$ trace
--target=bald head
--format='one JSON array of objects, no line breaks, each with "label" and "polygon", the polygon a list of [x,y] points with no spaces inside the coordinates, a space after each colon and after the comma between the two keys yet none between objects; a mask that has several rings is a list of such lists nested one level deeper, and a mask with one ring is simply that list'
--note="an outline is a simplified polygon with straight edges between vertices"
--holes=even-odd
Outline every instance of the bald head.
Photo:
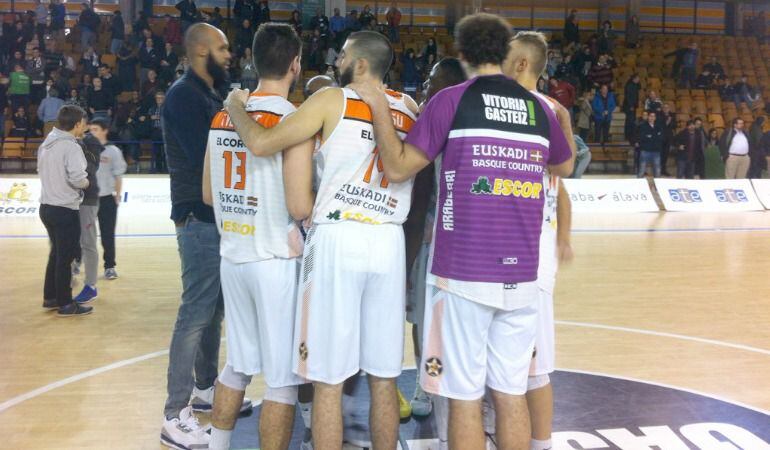
[{"label": "bald head", "polygon": [[186,49],[186,54],[192,70],[210,84],[217,84],[226,80],[227,76],[227,69],[231,58],[228,40],[222,31],[206,23],[197,23],[188,28],[185,34],[184,44]]},{"label": "bald head", "polygon": [[188,28],[184,37],[184,44],[188,57],[193,54],[197,53],[199,47],[210,47],[222,39],[226,42],[228,41],[222,31],[215,27],[206,23],[196,23]]},{"label": "bald head", "polygon": [[526,72],[527,77],[536,79],[544,72],[547,62],[547,57],[548,45],[545,37],[541,32],[527,31],[523,31],[516,34],[511,41],[508,57],[505,63],[504,68],[505,74],[515,79],[522,75],[522,72]]},{"label": "bald head", "polygon": [[327,87],[332,87],[336,86],[336,82],[330,77],[326,75],[319,75],[309,79],[304,88],[304,95],[306,99],[308,98],[320,90]]}]

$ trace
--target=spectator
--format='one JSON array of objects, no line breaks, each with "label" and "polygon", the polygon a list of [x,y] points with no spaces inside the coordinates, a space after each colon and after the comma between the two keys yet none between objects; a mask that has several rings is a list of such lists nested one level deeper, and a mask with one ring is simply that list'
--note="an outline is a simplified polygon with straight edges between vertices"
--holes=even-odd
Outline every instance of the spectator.
[{"label": "spectator", "polygon": [[420,58],[422,67],[427,71],[430,71],[437,61],[438,59],[438,51],[436,41],[434,37],[430,37],[427,42],[420,55],[417,57]]},{"label": "spectator", "polygon": [[559,63],[561,62],[561,57],[557,56],[555,52],[549,51],[547,55],[546,72],[547,76],[550,78],[554,77]]},{"label": "spectator", "polygon": [[269,5],[268,1],[264,0],[259,2],[255,10],[252,23],[255,25],[255,30],[260,25],[271,21]]},{"label": "spectator", "polygon": [[684,56],[688,49],[686,48],[679,48],[671,52],[664,55],[665,58],[674,57],[674,62],[672,66],[671,77],[676,80],[680,80],[680,72],[683,64]]},{"label": "spectator", "polygon": [[764,154],[765,164],[765,169],[770,172],[770,131],[763,133],[760,143],[760,148]]},{"label": "spectator", "polygon": [[19,52],[22,56],[22,60],[26,49],[26,45],[28,41],[24,33],[23,28],[23,23],[20,21],[16,21],[14,27],[14,28],[11,32],[9,38],[11,43],[10,48],[11,53]]},{"label": "spectator", "polygon": [[676,133],[677,124],[675,116],[671,110],[670,104],[664,102],[661,112],[656,114],[657,127],[662,131],[662,138],[663,140],[660,154],[661,164],[661,171],[664,176],[670,176],[667,169],[668,158],[670,148],[673,142],[675,131]]},{"label": "spectator", "polygon": [[663,144],[663,133],[656,125],[656,113],[653,111],[647,111],[647,121],[641,124],[638,131],[638,141],[636,144],[640,152],[640,159],[637,177],[642,179],[645,175],[648,164],[653,166],[653,177],[658,178],[661,174],[661,167],[660,154]]},{"label": "spectator", "polygon": [[[224,22],[224,18],[221,13],[221,9],[217,6],[218,7],[214,7],[213,11],[207,23],[217,28],[221,29],[222,25]],[[166,40],[167,44],[170,41]]]},{"label": "spectator", "polygon": [[595,96],[594,91],[590,90],[584,93],[579,102],[578,107],[577,127],[579,136],[583,141],[587,142],[593,115],[593,109],[592,104]]},{"label": "spectator", "polygon": [[153,47],[157,52],[161,52],[164,47],[164,41],[163,37],[154,34],[150,28],[146,28],[141,31],[142,37],[142,41],[139,47],[146,46],[146,41],[148,38],[153,40]]},{"label": "spectator", "polygon": [[704,169],[705,179],[723,179],[725,176],[725,165],[720,153],[720,147],[718,130],[716,128],[712,128],[709,132],[705,147],[704,163],[705,167]]},{"label": "spectator", "polygon": [[710,89],[713,87],[714,77],[708,69],[704,69],[702,73],[698,77],[695,83],[695,87],[698,89]]},{"label": "spectator", "polygon": [[88,47],[83,54],[80,61],[82,68],[83,73],[89,74],[93,77],[97,76],[98,70],[101,64],[99,55],[96,53],[92,47]]},{"label": "spectator", "polygon": [[8,91],[11,106],[12,110],[17,110],[21,106],[27,107],[30,102],[30,93],[31,79],[24,71],[21,65],[17,64],[14,66],[14,70],[10,75],[10,85]]},{"label": "spectator", "polygon": [[386,14],[386,19],[388,26],[389,37],[392,43],[400,43],[400,38],[399,29],[401,21],[402,15],[400,11],[397,6],[397,2],[393,1],[390,8]]},{"label": "spectator", "polygon": [[88,100],[89,111],[91,116],[94,118],[99,117],[108,118],[112,115],[112,111],[114,106],[115,100],[113,96],[103,88],[102,81],[99,77],[93,79],[93,90]]},{"label": "spectator", "polygon": [[161,110],[165,97],[165,93],[159,90],[155,93],[154,98],[155,102],[153,106],[149,108],[147,116],[150,126],[150,137],[152,141],[152,151],[153,161],[151,169],[151,173],[167,173],[165,160],[166,160],[163,144],[163,138],[161,126]]},{"label": "spectator", "polygon": [[345,18],[341,16],[340,9],[338,8],[334,8],[334,14],[330,20],[330,28],[335,37],[341,33],[345,32]]},{"label": "spectator", "polygon": [[183,35],[189,26],[198,21],[199,14],[196,6],[194,0],[182,0],[176,4],[175,7],[180,13],[181,29]]},{"label": "spectator", "polygon": [[346,19],[345,28],[346,32],[355,32],[361,30],[361,23],[359,20],[357,11],[354,9],[347,15]]},{"label": "spectator", "polygon": [[682,60],[680,87],[685,87],[689,89],[693,88],[695,84],[696,70],[698,60],[699,52],[697,45],[694,41],[687,50],[686,49],[683,55]]},{"label": "spectator", "polygon": [[190,66],[187,56],[182,56],[179,63],[176,68],[177,73],[181,71],[183,73],[187,72],[189,70]]},{"label": "spectator", "polygon": [[148,73],[148,77],[146,81],[142,86],[141,95],[141,101],[142,109],[145,110],[149,109],[154,103],[154,97],[157,90],[161,87],[157,76],[157,72],[151,69]]},{"label": "spectator", "polygon": [[298,36],[302,37],[302,32],[303,30],[301,14],[299,10],[295,9],[292,13],[290,18],[289,23],[294,29]]},{"label": "spectator", "polygon": [[50,41],[43,56],[45,63],[45,72],[47,73],[64,68],[71,72],[67,78],[74,76],[76,68],[73,60],[72,67],[65,66],[65,58],[63,54],[57,50],[57,46],[56,41]]},{"label": "spectator", "polygon": [[627,48],[636,48],[638,47],[641,34],[639,20],[637,15],[633,15],[628,22],[626,26],[626,40],[625,40]]},{"label": "spectator", "polygon": [[0,106],[0,126],[0,139],[5,137],[6,121],[6,105],[8,105],[8,100],[7,93],[9,82],[8,78],[0,78]]},{"label": "spectator", "polygon": [[241,89],[247,89],[251,91],[255,90],[258,84],[258,75],[253,60],[251,47],[244,48],[244,54],[240,59],[239,65],[241,69],[240,79]]},{"label": "spectator", "polygon": [[160,62],[160,70],[159,77],[163,85],[169,84],[174,81],[175,70],[179,62],[179,58],[171,44],[166,41],[163,57]]},{"label": "spectator", "polygon": [[37,111],[38,119],[44,124],[43,131],[43,135],[46,137],[55,125],[59,110],[64,105],[64,101],[58,97],[59,93],[55,89],[51,89],[48,93],[48,95],[39,105]]},{"label": "spectator", "polygon": [[114,13],[111,25],[111,34],[110,53],[116,55],[122,46],[125,39],[125,24],[123,20],[121,12],[119,10]]},{"label": "spectator", "polygon": [[402,69],[401,76],[401,80],[403,87],[405,93],[413,97],[416,97],[417,87],[421,82],[421,81],[414,49],[408,48],[401,57]]},{"label": "spectator", "polygon": [[249,19],[243,19],[236,33],[235,43],[236,51],[238,56],[243,56],[244,52],[246,48],[251,48],[252,43],[253,39],[254,31],[251,26],[251,23]]},{"label": "spectator", "polygon": [[32,101],[37,102],[41,101],[45,96],[45,64],[38,47],[34,47],[32,58],[27,61],[26,66],[26,73],[30,76],[31,84],[31,97]]},{"label": "spectator", "polygon": [[596,139],[604,146],[609,140],[609,133],[612,120],[612,114],[616,107],[615,96],[604,83],[599,90],[599,95],[595,96],[592,106],[594,115],[595,129]]},{"label": "spectator", "polygon": [[7,64],[8,72],[12,72],[17,64],[23,68],[26,68],[27,62],[23,55],[22,51],[16,49],[13,53],[13,57],[9,60]]},{"label": "spectator", "polygon": [[625,138],[630,142],[635,124],[638,106],[640,99],[639,95],[641,90],[640,76],[637,74],[633,74],[626,83],[624,89],[624,96],[622,108],[625,115],[624,134]]},{"label": "spectator", "polygon": [[312,33],[309,44],[309,68],[320,73],[325,70],[325,62],[324,58],[325,54],[324,42],[320,35],[320,31],[316,28]]},{"label": "spectator", "polygon": [[326,66],[325,73],[328,75],[333,74],[334,78],[338,77],[338,72],[336,62],[339,56],[338,48],[336,43],[332,43],[327,50],[325,60]]},{"label": "spectator", "polygon": [[721,65],[718,61],[716,57],[712,56],[710,62],[704,66],[704,70],[708,70],[716,79],[725,79],[725,71]]},{"label": "spectator", "polygon": [[140,87],[142,87],[147,80],[148,74],[151,71],[158,71],[160,60],[160,56],[154,47],[154,40],[151,38],[147,38],[144,45],[140,50],[139,56],[140,70]]},{"label": "spectator", "polygon": [[81,49],[85,49],[89,47],[93,47],[97,41],[97,35],[100,25],[100,19],[93,9],[91,8],[89,3],[85,2],[82,5],[82,11],[78,20],[78,24],[81,34]]},{"label": "spectator", "polygon": [[61,0],[51,0],[51,4],[49,5],[49,9],[51,17],[51,23],[50,28],[55,40],[62,42],[64,38],[65,16],[66,12],[64,6],[61,2]]},{"label": "spectator", "polygon": [[574,178],[578,179],[582,177],[591,161],[592,155],[589,147],[580,136],[576,135],[573,136],[577,149],[575,163],[575,168],[570,178]]},{"label": "spectator", "polygon": [[737,109],[740,110],[740,103],[745,102],[751,108],[753,107],[754,103],[760,99],[760,95],[752,86],[748,84],[748,79],[745,74],[741,76],[740,81],[733,86],[734,91],[733,98]]},{"label": "spectator", "polygon": [[320,36],[324,39],[326,39],[329,33],[329,28],[330,26],[329,19],[322,11],[320,7],[316,9],[315,15],[310,21],[310,30],[313,31],[318,30]]},{"label": "spectator", "polygon": [[749,139],[744,130],[744,121],[740,118],[734,118],[730,128],[724,132],[720,140],[720,152],[725,163],[725,178],[730,179],[741,179],[746,178],[750,165],[750,159],[749,154],[750,148]]},{"label": "spectator", "polygon": [[537,92],[547,95],[548,93],[548,85],[546,77],[540,76],[537,82],[536,88]]},{"label": "spectator", "polygon": [[376,17],[372,14],[371,9],[369,5],[365,5],[363,10],[359,18],[360,25],[362,30],[373,30],[376,25],[377,25],[377,21]]},{"label": "spectator", "polygon": [[147,17],[144,11],[140,11],[137,16],[137,20],[133,23],[133,30],[135,34],[135,38],[136,40],[135,44],[138,45],[143,42],[143,30],[150,28],[149,22]]},{"label": "spectator", "polygon": [[121,92],[135,91],[136,81],[136,75],[137,57],[130,43],[124,42],[117,56],[118,78]]},{"label": "spectator", "polygon": [[549,92],[551,97],[552,97],[560,103],[572,114],[573,109],[576,99],[576,95],[575,88],[568,82],[554,78],[549,79]]},{"label": "spectator", "polygon": [[112,70],[110,66],[106,64],[102,64],[99,68],[98,76],[101,79],[104,90],[109,93],[112,97],[117,97],[120,93],[120,89],[119,82],[112,74]]},{"label": "spectator", "polygon": [[613,82],[613,73],[612,68],[608,62],[607,55],[602,54],[599,58],[598,63],[592,66],[588,75],[588,81],[596,88],[603,85],[611,86]]},{"label": "spectator", "polygon": [[613,54],[614,46],[616,35],[612,27],[612,23],[608,20],[603,22],[602,27],[600,31],[598,42],[598,49],[599,53]]},{"label": "spectator", "polygon": [[765,165],[765,153],[761,146],[761,142],[764,133],[763,128],[765,120],[765,116],[758,116],[752,124],[749,131],[750,151],[749,150],[750,161],[750,165],[748,173],[748,178],[761,178]]},{"label": "spectator", "polygon": [[573,57],[571,54],[566,54],[558,64],[554,73],[554,77],[561,79],[567,79],[568,82],[569,80],[574,87],[578,83],[570,81],[574,76]]},{"label": "spectator", "polygon": [[27,138],[33,135],[29,119],[26,112],[26,106],[20,105],[14,110],[16,111],[11,118],[12,123],[12,127],[9,133],[9,137]]},{"label": "spectator", "polygon": [[652,111],[659,114],[663,107],[663,103],[658,96],[656,91],[650,90],[644,104],[644,109],[647,111]]},{"label": "spectator", "polygon": [[693,120],[695,127],[695,131],[701,136],[701,140],[703,143],[704,152],[699,153],[701,154],[696,154],[695,167],[695,174],[701,179],[705,179],[705,147],[708,137],[706,132],[703,126],[703,120],[699,117],[695,117]]},{"label": "spectator", "polygon": [[[182,32],[179,20],[169,15],[167,15],[165,20],[164,35],[163,39],[168,43],[170,43],[173,45],[181,45],[182,41]],[[157,40],[155,42],[155,47],[159,48],[160,46]]]},{"label": "spectator", "polygon": [[564,28],[564,40],[567,45],[571,43],[579,44],[580,40],[578,19],[577,16],[577,10],[573,9],[570,13],[570,15],[566,18]]},{"label": "spectator", "polygon": [[42,0],[35,0],[36,5],[35,10],[36,35],[37,37],[39,47],[44,50],[45,48],[45,37],[47,28],[47,24],[49,13],[48,8],[43,4]]},{"label": "spectator", "polygon": [[81,82],[78,88],[79,93],[81,98],[83,98],[86,102],[88,104],[90,96],[93,91],[93,77],[88,74],[83,74],[81,77]]},{"label": "spectator", "polygon": [[238,23],[242,23],[245,19],[252,20],[255,14],[253,0],[235,0],[233,8],[233,13]]},{"label": "spectator", "polygon": [[702,134],[698,132],[695,127],[694,121],[691,120],[686,123],[686,128],[679,132],[675,139],[677,170],[677,178],[682,179],[693,179],[695,174],[695,169],[696,161],[702,156],[704,149],[704,143]]},{"label": "spectator", "polygon": [[140,166],[140,158],[141,148],[137,143],[138,137],[134,121],[138,116],[138,112],[140,108],[140,98],[138,92],[133,91],[129,101],[119,104],[115,116],[115,126],[117,129],[118,139],[123,142],[122,146],[125,154],[129,156],[134,167],[134,172],[139,172]]},{"label": "spectator", "polygon": [[56,71],[51,73],[51,75],[47,81],[45,86],[46,94],[52,89],[56,89],[62,99],[71,87],[69,81],[61,77],[58,71]]},{"label": "spectator", "polygon": [[85,110],[87,105],[84,99],[80,97],[77,89],[71,89],[70,92],[69,97],[65,100],[64,105],[72,105],[80,107]]}]

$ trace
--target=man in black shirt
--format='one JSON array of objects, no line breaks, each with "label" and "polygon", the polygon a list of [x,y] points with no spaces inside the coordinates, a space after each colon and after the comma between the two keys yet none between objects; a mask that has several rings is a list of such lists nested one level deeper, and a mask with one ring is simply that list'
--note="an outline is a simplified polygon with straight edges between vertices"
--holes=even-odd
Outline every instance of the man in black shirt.
[{"label": "man in black shirt", "polygon": [[[218,358],[222,320],[224,311],[219,272],[219,237],[212,208],[204,204],[202,198],[202,176],[208,132],[213,117],[222,107],[222,97],[217,89],[227,85],[226,75],[231,57],[227,39],[221,31],[208,24],[198,23],[191,26],[185,35],[185,45],[191,68],[168,91],[161,112],[161,124],[171,187],[171,218],[175,223],[179,251],[182,262],[182,280],[183,290],[180,307],[169,351],[168,390],[160,441],[175,448],[207,448],[210,438],[192,414],[192,409],[210,410],[213,400],[214,382],[218,375]],[[244,400],[244,408],[250,407],[250,401]],[[188,405],[193,394],[192,405]]]},{"label": "man in black shirt", "polygon": [[660,156],[663,145],[663,133],[661,129],[656,126],[656,112],[649,111],[647,117],[647,122],[642,123],[639,127],[638,132],[638,140],[636,145],[640,152],[640,161],[637,176],[641,178],[645,177],[647,164],[653,165],[655,178],[660,177],[661,173],[661,163]]},{"label": "man in black shirt", "polygon": [[88,100],[88,110],[92,117],[100,116],[104,118],[108,118],[110,117],[114,102],[114,98],[112,94],[103,88],[102,81],[100,78],[94,78],[93,83],[94,90],[90,93]]},{"label": "man in black shirt", "polygon": [[326,38],[329,32],[329,21],[328,17],[323,14],[321,8],[316,8],[316,15],[311,19],[310,24],[310,30],[313,31],[317,29],[319,30],[319,33],[322,38]]}]

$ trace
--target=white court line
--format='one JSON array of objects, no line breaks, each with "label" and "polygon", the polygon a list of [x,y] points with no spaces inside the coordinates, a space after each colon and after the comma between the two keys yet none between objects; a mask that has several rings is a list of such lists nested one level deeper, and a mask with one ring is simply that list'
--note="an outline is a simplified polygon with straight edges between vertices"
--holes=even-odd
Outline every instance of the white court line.
[{"label": "white court line", "polygon": [[752,352],[770,356],[770,350],[745,345],[722,341],[671,333],[632,328],[580,322],[555,320],[555,324],[560,325],[609,330],[671,338],[676,339],[701,343],[730,348]]},{"label": "white court line", "polygon": [[[12,398],[0,404],[0,413],[16,405],[47,393],[63,386],[113,370],[169,354],[169,349],[163,350],[120,361],[83,372],[49,384]],[[664,337],[696,342],[748,351],[770,356],[770,351],[754,347],[726,342],[683,335],[639,329],[570,321],[554,321],[559,325],[603,329]],[[572,372],[599,375],[656,385],[693,393],[731,403],[770,415],[768,412],[732,401],[700,392],[687,390],[682,388],[605,374],[579,371],[566,369],[558,369]],[[415,368],[415,366],[403,366],[407,370]]]}]

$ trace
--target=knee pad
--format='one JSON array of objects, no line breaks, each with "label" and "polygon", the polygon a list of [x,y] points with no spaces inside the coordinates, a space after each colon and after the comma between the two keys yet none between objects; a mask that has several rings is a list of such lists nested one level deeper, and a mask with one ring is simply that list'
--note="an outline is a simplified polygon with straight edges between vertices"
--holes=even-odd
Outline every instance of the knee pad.
[{"label": "knee pad", "polygon": [[293,405],[297,402],[298,396],[298,390],[297,386],[287,386],[289,387],[273,388],[268,387],[265,392],[264,397],[265,400],[288,405]]},{"label": "knee pad", "polygon": [[541,375],[529,376],[527,382],[527,392],[532,391],[547,386],[550,382],[550,378],[548,374]]},{"label": "knee pad", "polygon": [[236,371],[228,363],[219,375],[218,382],[229,388],[239,391],[245,391],[246,387],[250,384],[252,377]]}]

